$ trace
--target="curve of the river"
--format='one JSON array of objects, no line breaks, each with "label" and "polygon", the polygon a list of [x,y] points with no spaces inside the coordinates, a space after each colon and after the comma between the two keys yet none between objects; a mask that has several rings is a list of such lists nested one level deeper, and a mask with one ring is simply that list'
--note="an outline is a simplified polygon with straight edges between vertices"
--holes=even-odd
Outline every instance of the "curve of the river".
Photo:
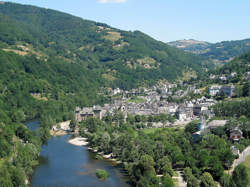
[{"label": "curve of the river", "polygon": [[[129,187],[128,178],[124,174],[121,169],[112,162],[108,160],[96,160],[95,158],[96,154],[89,151],[87,147],[81,146],[76,146],[68,143],[69,138],[70,140],[71,135],[65,135],[63,136],[53,137],[49,140],[48,145],[44,145],[42,148],[40,165],[36,167],[33,174],[31,182],[31,187]],[[104,169],[110,173],[110,177],[104,181],[99,181],[95,175],[96,169]]]}]

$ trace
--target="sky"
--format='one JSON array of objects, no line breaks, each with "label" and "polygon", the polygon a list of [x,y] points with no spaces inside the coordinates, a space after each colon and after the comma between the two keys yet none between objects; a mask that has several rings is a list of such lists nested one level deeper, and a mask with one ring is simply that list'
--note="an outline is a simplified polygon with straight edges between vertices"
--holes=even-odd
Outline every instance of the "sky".
[{"label": "sky", "polygon": [[193,39],[211,42],[217,42],[231,40],[238,40],[250,38],[250,25],[248,21],[250,20],[250,0],[10,0],[8,1],[24,4],[28,4],[61,11],[86,19],[104,23],[120,29],[130,31],[139,30],[158,40],[165,42],[186,39]]}]

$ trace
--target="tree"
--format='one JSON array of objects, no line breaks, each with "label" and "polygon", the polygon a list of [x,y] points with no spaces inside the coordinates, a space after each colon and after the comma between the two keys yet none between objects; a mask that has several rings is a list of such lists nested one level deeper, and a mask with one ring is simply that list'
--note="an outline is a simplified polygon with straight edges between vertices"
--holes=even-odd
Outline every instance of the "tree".
[{"label": "tree", "polygon": [[23,111],[24,110],[18,110],[14,111],[14,113],[12,115],[12,120],[15,122],[21,122],[25,120],[25,115]]},{"label": "tree", "polygon": [[215,183],[213,178],[210,173],[206,172],[204,173],[203,173],[201,177],[201,181],[200,186],[203,187],[217,187],[217,184]]},{"label": "tree", "polygon": [[12,167],[11,170],[11,176],[12,182],[14,185],[15,186],[25,186],[25,177],[26,179],[25,172],[19,167]]},{"label": "tree", "polygon": [[216,94],[215,98],[217,99],[215,100],[224,100],[226,97],[226,93],[225,95],[224,91],[220,91],[220,92]]},{"label": "tree", "polygon": [[171,177],[168,175],[163,177],[162,186],[165,187],[174,187],[175,186],[173,181]]},{"label": "tree", "polygon": [[40,137],[42,142],[42,144],[47,144],[49,139],[50,139],[51,136],[50,133],[49,129],[45,127],[41,127],[39,130]]},{"label": "tree", "polygon": [[111,150],[110,151],[110,147],[109,143],[110,145],[110,140],[111,140],[110,136],[108,132],[104,132],[102,136],[101,137],[101,143],[100,141],[101,145],[100,145],[102,150],[106,153],[110,152]]},{"label": "tree", "polygon": [[157,172],[163,174],[167,175],[165,174],[167,174],[171,176],[173,175],[173,170],[171,166],[171,163],[168,157],[169,156],[164,156],[163,158],[159,159],[156,163]]},{"label": "tree", "polygon": [[75,119],[71,119],[69,126],[72,132],[73,130],[74,132],[76,125],[77,127],[77,121]]},{"label": "tree", "polygon": [[193,133],[198,131],[198,121],[193,121],[191,122],[185,126],[185,132],[188,133],[188,132],[192,134],[193,134]]},{"label": "tree", "polygon": [[2,168],[1,166],[0,173],[0,183],[2,187],[14,187],[12,181],[11,176],[7,168],[8,167],[3,166]]},{"label": "tree", "polygon": [[242,91],[243,93],[241,94],[245,97],[250,96],[250,82],[246,82],[243,87]]},{"label": "tree", "polygon": [[237,186],[238,187],[246,187],[248,183],[248,179],[249,180],[246,167],[243,165],[241,164],[237,166],[233,172],[232,176],[232,180]]},{"label": "tree", "polygon": [[187,187],[200,187],[200,183],[198,179],[192,175],[187,182]]},{"label": "tree", "polygon": [[131,178],[134,183],[138,183],[137,182],[140,181],[139,183],[141,184],[145,183],[146,186],[146,184],[145,182],[149,180],[145,178],[150,177],[155,175],[155,172],[154,167],[155,163],[152,157],[148,155],[143,155],[139,161],[139,162],[134,164],[131,171]]},{"label": "tree", "polygon": [[192,177],[192,172],[191,168],[187,167],[183,170],[183,172],[184,180],[187,181]]},{"label": "tree", "polygon": [[219,180],[222,187],[230,187],[232,178],[231,177],[230,175],[224,173],[222,177],[219,179],[221,180]]},{"label": "tree", "polygon": [[217,158],[216,156],[215,158],[211,159],[210,164],[212,166],[209,171],[210,171],[210,172],[214,178],[215,180],[219,180],[224,173],[224,169],[221,163]]}]

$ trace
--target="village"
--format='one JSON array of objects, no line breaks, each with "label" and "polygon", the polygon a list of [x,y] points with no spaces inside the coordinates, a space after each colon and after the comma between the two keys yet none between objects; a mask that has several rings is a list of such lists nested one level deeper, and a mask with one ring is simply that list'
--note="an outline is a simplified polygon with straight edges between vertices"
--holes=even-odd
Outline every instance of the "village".
[{"label": "village", "polygon": [[[204,96],[202,89],[197,89],[196,86],[184,84],[182,82],[177,84],[158,84],[149,88],[142,87],[128,91],[122,90],[119,88],[108,90],[107,94],[112,98],[112,102],[103,106],[83,107],[84,108],[77,107],[75,111],[76,120],[79,122],[91,116],[101,119],[108,115],[113,115],[118,112],[122,112],[126,121],[127,115],[152,116],[156,116],[162,114],[166,114],[172,116],[176,119],[173,124],[168,122],[167,125],[174,125],[186,124],[194,120],[200,119],[201,116],[205,116],[207,120],[213,117],[214,113],[211,107],[218,102],[214,97],[223,92],[226,97],[231,97],[234,95],[235,89],[234,85],[211,85],[208,91],[208,97]],[[161,127],[165,125],[164,123],[154,123],[153,127]]]}]

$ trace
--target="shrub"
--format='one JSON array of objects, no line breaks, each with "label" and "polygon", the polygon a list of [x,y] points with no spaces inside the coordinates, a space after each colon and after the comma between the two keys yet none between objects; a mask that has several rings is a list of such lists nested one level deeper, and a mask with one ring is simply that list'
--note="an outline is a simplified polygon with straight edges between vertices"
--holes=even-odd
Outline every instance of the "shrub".
[{"label": "shrub", "polygon": [[106,171],[101,169],[97,169],[95,173],[98,178],[98,179],[102,180],[106,180],[109,176],[109,173]]}]

